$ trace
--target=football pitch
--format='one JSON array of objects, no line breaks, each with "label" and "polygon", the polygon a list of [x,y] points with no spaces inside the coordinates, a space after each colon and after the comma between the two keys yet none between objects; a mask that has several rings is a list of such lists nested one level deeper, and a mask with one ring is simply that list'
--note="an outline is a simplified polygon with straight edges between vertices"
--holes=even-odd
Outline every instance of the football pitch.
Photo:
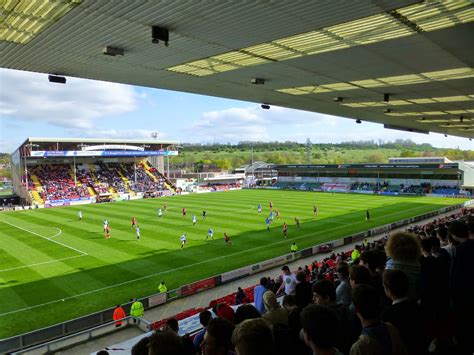
[{"label": "football pitch", "polygon": [[[217,193],[199,194],[101,204],[0,213],[0,339],[43,327],[127,302],[130,298],[145,296],[156,292],[159,281],[165,281],[169,290],[193,281],[212,276],[289,252],[291,243],[295,241],[300,249],[399,220],[463,202],[459,199],[340,194],[288,191],[246,190]],[[269,200],[280,213],[280,219],[275,218],[270,231],[266,231],[265,220],[269,213]],[[136,217],[141,230],[141,239],[137,241],[135,229],[131,225],[131,217]],[[106,240],[103,231],[103,219],[109,220],[111,238]],[[223,238],[224,231],[230,235],[233,245],[225,245]],[[187,236],[187,244],[182,250],[179,239],[184,232]],[[159,219],[157,211],[166,201],[168,208]],[[288,239],[283,239],[282,226],[285,221],[288,225]],[[214,229],[214,240],[205,240],[209,227]],[[302,228],[296,228],[294,217],[300,218]],[[365,221],[366,209],[370,210],[371,220]],[[318,206],[318,216],[313,215],[313,204]],[[262,214],[256,213],[259,202],[263,207]],[[182,207],[188,209],[186,218],[182,217]],[[192,214],[197,215],[197,223],[193,227]],[[81,209],[84,219],[79,222],[78,213]],[[207,210],[207,217],[204,221],[201,212]]]}]

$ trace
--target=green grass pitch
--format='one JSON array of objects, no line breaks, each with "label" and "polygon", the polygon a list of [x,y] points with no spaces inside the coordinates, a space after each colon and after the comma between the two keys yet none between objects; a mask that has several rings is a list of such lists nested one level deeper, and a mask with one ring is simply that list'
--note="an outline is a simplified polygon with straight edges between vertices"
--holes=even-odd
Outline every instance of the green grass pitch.
[{"label": "green grass pitch", "polygon": [[[156,292],[159,281],[165,281],[169,289],[197,280],[231,270],[289,252],[291,242],[296,241],[300,249],[405,218],[463,202],[459,199],[377,196],[287,191],[261,191],[244,190],[112,203],[5,213],[0,213],[0,338],[4,338],[104,309],[127,301],[131,298],[148,295]],[[264,220],[269,212],[269,201],[282,212],[280,219],[275,219],[270,232],[266,231]],[[137,242],[135,230],[130,227],[133,215],[137,218],[141,231],[141,240]],[[107,218],[111,227],[111,239],[105,239],[102,222]],[[162,218],[158,218],[157,210],[166,200],[168,207]],[[187,233],[188,243],[181,251],[179,238],[183,233]],[[288,238],[283,240],[282,225],[285,220],[289,226]],[[205,240],[209,226],[214,229],[215,240]],[[230,234],[233,245],[224,245],[223,232]],[[300,217],[302,228],[296,229],[294,217]],[[319,216],[313,217],[313,203],[319,207]],[[371,221],[365,221],[365,213],[368,208],[371,214]],[[196,226],[192,225],[191,217],[195,213],[198,219]],[[187,217],[183,219],[181,212],[182,207],[187,207]],[[201,216],[203,208],[207,210],[208,216],[204,221]],[[262,215],[257,214],[258,202],[263,206]],[[83,211],[83,221],[78,220],[78,210]]]}]

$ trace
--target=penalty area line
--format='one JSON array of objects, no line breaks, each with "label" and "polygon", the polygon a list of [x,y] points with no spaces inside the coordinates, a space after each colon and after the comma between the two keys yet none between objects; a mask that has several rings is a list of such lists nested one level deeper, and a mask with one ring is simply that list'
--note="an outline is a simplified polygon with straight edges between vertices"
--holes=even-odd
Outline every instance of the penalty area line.
[{"label": "penalty area line", "polygon": [[[285,243],[289,243],[295,240],[299,240],[322,233],[327,234],[328,231],[334,231],[346,227],[345,225],[332,228],[329,228],[322,231],[309,233],[292,238],[278,241],[270,244],[257,247],[250,249],[244,250],[234,253],[204,260],[194,263],[156,273],[144,276],[134,279],[88,291],[74,295],[32,306],[18,309],[3,313],[0,313],[0,317],[42,307],[72,299],[77,298],[98,292],[125,285],[155,277],[160,275],[167,274],[172,272],[194,267],[203,264],[230,257],[237,255],[251,252],[256,250],[268,248],[277,245]],[[420,205],[416,207],[410,208],[400,212],[396,212],[390,215],[396,215],[411,210],[420,209]],[[352,223],[354,225],[358,225],[368,223],[365,221]],[[382,218],[386,218],[386,216],[382,216],[372,219],[377,220]]]},{"label": "penalty area line", "polygon": [[[77,252],[84,255],[88,255],[89,254],[85,252],[73,247],[57,241],[52,239],[49,237],[45,237],[35,232],[29,230],[22,227],[3,220],[0,222],[2,222],[9,225],[21,230],[25,231],[29,233],[37,236],[41,238],[57,244]],[[52,237],[57,237],[60,233],[56,235]]]},{"label": "penalty area line", "polygon": [[25,268],[47,264],[53,263],[76,258],[81,257],[88,256],[84,254],[80,254],[82,255],[77,255],[69,257],[53,260],[26,265],[22,266],[5,269],[1,269],[0,272],[0,273]]}]

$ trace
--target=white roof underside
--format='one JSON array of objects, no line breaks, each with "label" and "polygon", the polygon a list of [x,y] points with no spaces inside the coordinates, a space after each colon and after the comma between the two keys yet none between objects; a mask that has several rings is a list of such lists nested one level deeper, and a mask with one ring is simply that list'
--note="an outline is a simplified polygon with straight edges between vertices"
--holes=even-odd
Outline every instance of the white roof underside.
[{"label": "white roof underside", "polygon": [[[166,89],[275,105],[414,129],[467,137],[474,137],[474,101],[423,103],[389,107],[395,112],[466,112],[463,125],[459,127],[459,114],[432,115],[428,118],[447,118],[447,122],[420,122],[418,117],[407,116],[395,117],[383,112],[386,107],[348,107],[332,100],[335,96],[344,98],[342,103],[381,102],[384,93],[390,93],[391,100],[402,100],[474,95],[474,77],[455,80],[432,81],[415,84],[353,89],[305,95],[294,95],[276,91],[281,89],[338,83],[446,70],[457,68],[472,68],[474,61],[474,23],[470,22],[423,33],[299,57],[287,60],[269,60],[261,64],[199,77],[166,70],[171,67],[221,54],[374,15],[381,14],[420,2],[413,0],[303,1],[288,0],[270,1],[171,1],[104,1],[84,0],[80,4],[25,44],[0,41],[0,63],[1,67]],[[151,25],[157,25],[170,29],[170,47],[151,43]],[[105,45],[125,49],[125,56],[112,57],[101,54]],[[251,78],[265,78],[265,85],[251,85]],[[140,142],[149,144],[155,141]]]}]

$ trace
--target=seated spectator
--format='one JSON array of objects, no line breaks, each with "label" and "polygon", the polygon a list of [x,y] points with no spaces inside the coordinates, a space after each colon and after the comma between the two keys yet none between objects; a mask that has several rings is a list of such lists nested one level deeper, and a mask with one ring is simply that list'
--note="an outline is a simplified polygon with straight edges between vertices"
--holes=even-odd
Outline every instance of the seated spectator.
[{"label": "seated spectator", "polygon": [[279,324],[288,325],[288,315],[286,311],[281,307],[276,298],[276,294],[271,291],[268,291],[264,293],[263,299],[266,312],[263,316],[264,319],[268,321],[273,325]]},{"label": "seated spectator", "polygon": [[212,318],[212,314],[209,310],[205,310],[201,312],[200,311],[199,318],[200,323],[203,327],[203,328],[200,332],[195,335],[193,342],[195,348],[199,353],[200,349],[200,346],[203,340],[205,332],[209,322]]},{"label": "seated spectator", "polygon": [[302,330],[304,341],[311,350],[313,354],[341,354],[336,347],[338,343],[338,336],[340,332],[338,317],[334,311],[326,307],[318,305],[310,305],[302,311],[301,316]]},{"label": "seated spectator", "polygon": [[395,270],[403,270],[409,278],[410,284],[409,296],[417,298],[419,291],[420,265],[419,261],[421,254],[421,249],[419,240],[414,234],[406,232],[398,232],[391,235],[390,236],[385,246],[386,255],[390,258],[386,264],[386,269]]},{"label": "seated spectator", "polygon": [[350,355],[364,355],[368,354],[375,355],[400,355],[407,354],[405,348],[398,331],[394,326],[389,323],[379,321],[378,297],[377,292],[372,286],[365,284],[359,284],[353,288],[352,298],[355,307],[356,313],[360,320],[363,328],[358,340],[352,346],[350,350]]},{"label": "seated spectator", "polygon": [[263,276],[260,280],[260,284],[255,287],[254,290],[254,303],[257,310],[262,314],[264,314],[265,310],[265,308],[263,302],[263,295],[268,289],[269,283],[268,278],[264,277]]},{"label": "seated spectator", "polygon": [[225,319],[219,318],[214,318],[209,321],[203,341],[201,344],[201,347],[204,355],[227,355],[234,350],[231,339],[234,328],[234,325]]},{"label": "seated spectator", "polygon": [[248,319],[239,324],[234,330],[232,336],[232,342],[235,348],[237,355],[270,355],[274,354],[274,347],[272,331],[266,321],[262,319]]},{"label": "seated spectator", "polygon": [[339,262],[337,269],[337,275],[340,282],[336,289],[336,302],[345,306],[348,307],[352,304],[351,295],[351,287],[349,281],[349,265],[345,262]]},{"label": "seated spectator", "polygon": [[235,311],[234,322],[234,324],[237,325],[241,323],[243,321],[249,319],[261,318],[261,314],[260,313],[253,305],[249,304],[245,304],[241,306]]},{"label": "seated spectator", "polygon": [[301,271],[296,274],[296,278],[298,282],[295,288],[295,297],[296,303],[298,307],[303,308],[309,304],[312,300],[312,286],[306,279],[306,273],[303,271]]},{"label": "seated spectator", "polygon": [[395,326],[398,330],[403,341],[406,347],[407,353],[415,355],[426,353],[428,345],[427,339],[424,330],[423,320],[420,309],[415,300],[408,298],[409,282],[408,277],[401,270],[386,270],[383,274],[383,283],[387,297],[392,300],[392,305],[383,312],[382,317],[383,321],[388,322]]}]

